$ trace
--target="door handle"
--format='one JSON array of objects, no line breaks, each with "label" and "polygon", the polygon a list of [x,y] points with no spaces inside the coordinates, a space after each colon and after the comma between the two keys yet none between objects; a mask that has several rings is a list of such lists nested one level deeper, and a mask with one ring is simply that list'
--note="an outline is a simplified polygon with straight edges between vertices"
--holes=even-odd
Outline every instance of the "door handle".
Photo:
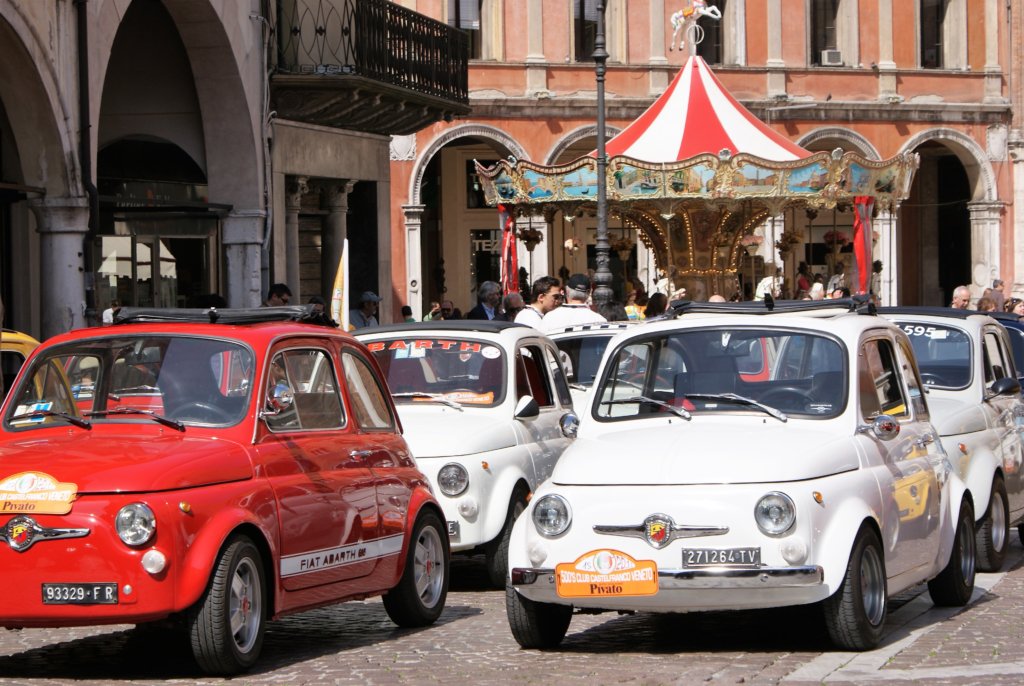
[{"label": "door handle", "polygon": [[915,441],[915,446],[921,448],[925,448],[935,440],[933,435],[930,434],[923,436]]},{"label": "door handle", "polygon": [[367,458],[368,458],[374,453],[369,450],[351,450],[347,458],[342,461],[338,466],[338,468],[364,466]]}]

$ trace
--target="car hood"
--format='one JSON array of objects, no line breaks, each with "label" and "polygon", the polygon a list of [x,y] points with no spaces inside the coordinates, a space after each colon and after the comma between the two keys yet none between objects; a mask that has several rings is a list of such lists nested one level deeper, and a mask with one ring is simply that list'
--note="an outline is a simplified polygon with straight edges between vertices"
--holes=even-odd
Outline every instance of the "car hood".
[{"label": "car hood", "polygon": [[821,428],[808,429],[803,421],[798,429],[790,423],[727,425],[694,416],[692,422],[625,430],[591,439],[581,436],[568,447],[555,467],[552,482],[564,485],[665,485],[784,482],[809,479],[857,469],[859,462],[851,435],[837,437],[834,422],[822,422]]},{"label": "car hood", "polygon": [[88,432],[75,429],[71,434],[50,432],[43,441],[38,434],[0,442],[0,481],[23,472],[40,472],[50,475],[58,482],[76,484],[78,493],[149,492],[188,488],[253,478],[253,469],[247,451],[233,442],[205,437],[190,437],[186,435],[137,435]]},{"label": "car hood", "polygon": [[404,403],[397,406],[403,429],[403,434],[415,459],[468,455],[497,450],[514,446],[517,442],[512,418],[504,419],[482,415],[479,410],[466,409],[462,411],[436,404],[414,403]]},{"label": "car hood", "polygon": [[931,422],[941,436],[950,436],[981,431],[986,428],[986,422],[984,410],[979,403],[948,397],[942,397],[932,392],[927,399]]}]

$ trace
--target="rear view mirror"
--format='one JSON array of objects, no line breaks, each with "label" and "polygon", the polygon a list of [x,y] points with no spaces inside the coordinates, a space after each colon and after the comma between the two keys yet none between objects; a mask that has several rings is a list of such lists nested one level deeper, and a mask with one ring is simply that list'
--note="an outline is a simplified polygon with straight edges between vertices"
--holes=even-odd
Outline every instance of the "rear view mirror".
[{"label": "rear view mirror", "polygon": [[888,415],[882,415],[875,416],[870,424],[862,425],[858,428],[858,433],[871,433],[880,440],[887,441],[896,437],[900,432],[900,424],[896,419]]},{"label": "rear view mirror", "polygon": [[536,418],[539,414],[539,406],[532,396],[526,395],[519,399],[515,409],[514,418],[522,420]]},{"label": "rear view mirror", "polygon": [[294,393],[288,385],[283,383],[276,384],[268,395],[266,402],[266,407],[263,414],[266,416],[275,416],[280,414],[294,405]]},{"label": "rear view mirror", "polygon": [[1021,385],[1017,379],[1010,377],[1004,377],[995,381],[990,388],[987,397],[994,397],[1004,395],[1015,395],[1020,393],[1021,389]]}]

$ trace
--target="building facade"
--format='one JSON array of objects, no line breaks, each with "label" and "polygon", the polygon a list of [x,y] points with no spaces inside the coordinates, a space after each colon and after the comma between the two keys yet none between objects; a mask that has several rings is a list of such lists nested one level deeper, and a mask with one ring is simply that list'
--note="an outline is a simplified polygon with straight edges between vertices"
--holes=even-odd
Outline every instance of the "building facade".
[{"label": "building facade", "polygon": [[[260,305],[269,283],[285,282],[301,303],[313,295],[329,296],[345,239],[349,239],[351,289],[390,294],[392,276],[390,151],[392,135],[408,135],[433,122],[467,113],[466,34],[401,6],[378,0],[0,0],[0,291],[6,310],[4,325],[45,337],[92,323],[115,300],[127,306],[184,307]],[[390,317],[393,298],[384,298],[381,317]]]},{"label": "building facade", "polygon": [[[1024,199],[1023,134],[1013,116],[1021,106],[1023,12],[1013,3],[985,0],[714,0],[722,19],[700,19],[697,50],[736,99],[780,133],[811,151],[850,150],[874,160],[915,152],[921,160],[909,196],[895,213],[881,213],[875,220],[874,259],[883,263],[878,286],[884,303],[943,305],[958,284],[969,284],[977,297],[999,277],[1016,295],[1024,290],[1024,213],[1014,211]],[[432,125],[392,145],[391,205],[395,295],[421,315],[435,299],[448,298],[464,310],[474,304],[477,284],[497,277],[499,242],[497,211],[483,206],[471,163],[512,156],[544,164],[566,163],[595,149],[596,87],[592,56],[598,20],[596,0],[403,0],[405,6],[466,31],[470,38],[470,115]],[[687,0],[606,0],[605,32],[609,57],[606,81],[607,135],[613,135],[641,114],[665,88],[690,52],[673,34],[671,16],[690,4]],[[749,285],[774,264],[783,268],[791,294],[800,262],[826,277],[851,261],[852,209],[840,206],[836,211],[783,213],[756,230],[765,239],[738,279]],[[528,278],[579,272],[594,267],[595,219],[563,216],[517,217],[518,226],[540,240],[519,243],[519,262]],[[610,260],[618,299],[636,284],[649,291],[665,284],[634,230],[611,219],[608,232],[616,245]]]}]

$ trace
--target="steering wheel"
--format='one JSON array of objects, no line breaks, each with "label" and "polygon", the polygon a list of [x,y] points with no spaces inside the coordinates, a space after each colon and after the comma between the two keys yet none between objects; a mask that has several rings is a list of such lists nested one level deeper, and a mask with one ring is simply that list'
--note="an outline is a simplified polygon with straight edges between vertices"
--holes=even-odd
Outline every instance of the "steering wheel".
[{"label": "steering wheel", "polygon": [[784,408],[801,407],[805,406],[813,402],[814,400],[810,393],[802,389],[791,386],[781,386],[770,389],[757,399],[763,404],[775,407],[780,406]]},{"label": "steering wheel", "polygon": [[927,386],[942,385],[946,385],[946,380],[934,373],[921,373],[920,376],[922,383]]},{"label": "steering wheel", "polygon": [[193,420],[205,423],[227,423],[233,418],[227,411],[213,404],[202,401],[190,401],[177,406],[172,411],[168,412],[168,416],[180,420]]}]

